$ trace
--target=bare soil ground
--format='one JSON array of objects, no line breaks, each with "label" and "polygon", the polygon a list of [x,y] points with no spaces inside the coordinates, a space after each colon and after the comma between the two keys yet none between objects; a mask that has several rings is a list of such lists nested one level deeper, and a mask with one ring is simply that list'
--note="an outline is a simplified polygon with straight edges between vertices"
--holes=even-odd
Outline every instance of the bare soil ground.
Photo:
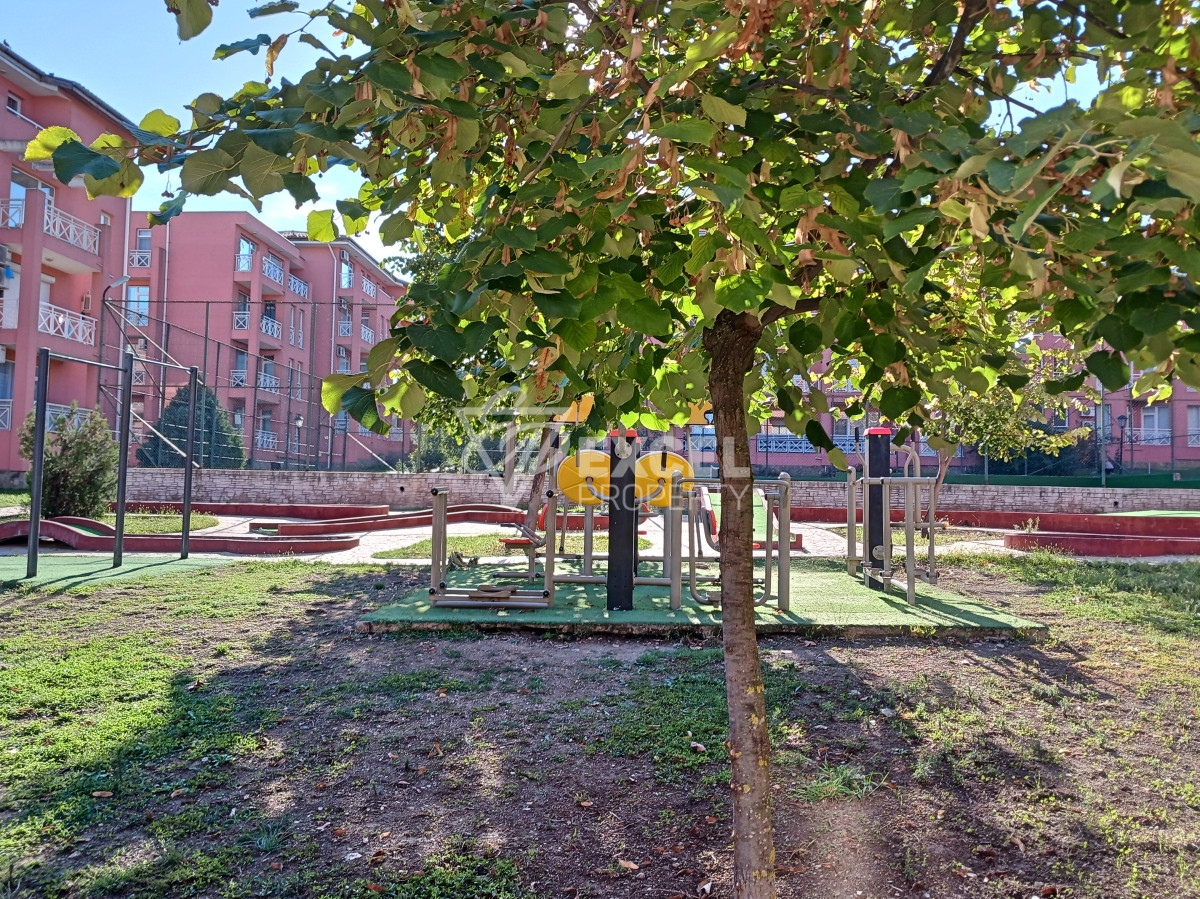
[{"label": "bare soil ground", "polygon": [[[0,598],[0,681],[12,676],[0,702],[0,770],[0,832],[0,896],[245,897],[693,897],[730,895],[730,838],[721,653],[713,644],[458,633],[368,637],[352,632],[359,615],[413,586],[413,574],[387,569],[291,565],[220,568],[180,582],[128,582],[74,594],[21,593]],[[773,738],[779,894],[808,899],[884,899],[888,897],[1200,897],[1200,753],[1192,739],[1200,723],[1197,640],[1147,626],[1094,619],[1046,601],[1045,591],[972,566],[951,571],[943,583],[1052,626],[1044,642],[768,639],[762,642]]]}]

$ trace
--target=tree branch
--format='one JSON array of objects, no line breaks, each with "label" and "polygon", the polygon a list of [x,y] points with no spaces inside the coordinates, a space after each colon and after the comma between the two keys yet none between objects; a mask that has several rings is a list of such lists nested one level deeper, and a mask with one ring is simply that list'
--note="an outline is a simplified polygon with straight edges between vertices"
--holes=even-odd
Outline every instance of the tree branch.
[{"label": "tree branch", "polygon": [[965,0],[962,15],[950,44],[944,53],[933,66],[924,81],[925,87],[932,87],[944,82],[960,63],[965,49],[968,36],[987,10],[989,0]]},{"label": "tree branch", "polygon": [[1099,28],[1112,36],[1122,40],[1127,40],[1129,36],[1120,29],[1107,23],[1088,10],[1080,8],[1064,0],[1053,0],[1057,6]]},{"label": "tree branch", "polygon": [[962,67],[956,67],[956,72],[970,79],[995,98],[1003,100],[1036,115],[1040,115],[1045,112],[996,90],[981,76],[976,76],[968,70]]}]

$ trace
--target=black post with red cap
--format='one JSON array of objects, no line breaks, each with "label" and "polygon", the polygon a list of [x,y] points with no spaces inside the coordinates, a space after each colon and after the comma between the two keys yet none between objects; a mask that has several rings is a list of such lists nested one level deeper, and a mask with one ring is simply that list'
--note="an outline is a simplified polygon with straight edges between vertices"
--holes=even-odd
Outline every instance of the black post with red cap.
[{"label": "black post with red cap", "polygon": [[[868,484],[868,520],[864,522],[866,552],[864,566],[869,571],[883,568],[884,538],[884,526],[890,527],[890,510],[884,507],[884,486]],[[890,476],[890,465],[892,430],[884,427],[873,427],[866,430],[866,455],[865,477],[870,478],[881,478]],[[869,574],[867,580],[869,588],[881,591],[885,589],[885,583]]]},{"label": "black post with red cap", "polygon": [[637,457],[637,430],[620,428],[610,432],[610,494],[608,498],[609,510],[609,557],[606,583],[607,595],[607,609],[611,611],[627,611],[633,609],[633,595],[637,564],[638,505],[635,488],[635,464]]}]

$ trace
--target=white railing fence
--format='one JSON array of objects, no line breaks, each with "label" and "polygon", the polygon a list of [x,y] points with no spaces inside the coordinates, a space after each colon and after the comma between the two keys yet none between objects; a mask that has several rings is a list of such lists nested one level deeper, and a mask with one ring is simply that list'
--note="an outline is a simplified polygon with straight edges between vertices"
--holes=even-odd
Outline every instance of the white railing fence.
[{"label": "white railing fence", "polygon": [[262,262],[262,266],[263,274],[269,279],[281,285],[284,283],[284,270],[282,266],[279,262],[268,257],[264,256]]},{"label": "white railing fence", "polygon": [[263,334],[278,340],[282,340],[282,326],[280,320],[263,315],[260,319],[260,330]]},{"label": "white railing fence", "polygon": [[24,200],[0,199],[0,228],[22,228],[24,219]]},{"label": "white railing fence", "polygon": [[135,250],[129,252],[128,261],[129,267],[134,268],[149,268],[151,261],[151,251],[147,250]]},{"label": "white railing fence", "polygon": [[230,373],[230,387],[247,387],[247,371],[244,369],[233,369]]},{"label": "white railing fence", "polygon": [[364,276],[361,279],[361,289],[369,296],[373,298],[376,297],[377,292],[376,285]]},{"label": "white railing fence", "polygon": [[6,399],[0,399],[0,430],[9,431],[12,427],[12,409],[13,401],[10,397]]},{"label": "white railing fence", "polygon": [[253,254],[235,254],[235,270],[239,272],[248,272],[252,270]]},{"label": "white railing fence", "polygon": [[255,433],[255,446],[260,449],[275,450],[278,448],[278,437],[274,431],[258,429]]},{"label": "white railing fence", "polygon": [[301,279],[293,275],[289,274],[288,279],[288,286],[291,291],[301,297],[307,299],[309,295],[309,285]]},{"label": "white railing fence", "polygon": [[233,312],[233,329],[238,330],[248,330],[249,326],[250,313],[248,309],[235,309]]},{"label": "white railing fence", "polygon": [[361,327],[360,336],[362,341],[368,343],[375,343],[375,331],[364,323]]},{"label": "white railing fence", "polygon": [[38,331],[91,346],[95,346],[97,319],[47,303],[42,303],[39,308]]},{"label": "white railing fence", "polygon": [[47,204],[43,229],[48,235],[55,237],[89,253],[98,254],[100,232],[98,228],[74,216],[59,210],[53,206]]},{"label": "white railing fence", "polygon": [[257,377],[257,386],[262,389],[277,393],[279,392],[280,381],[278,377],[272,374],[265,372],[260,372]]}]

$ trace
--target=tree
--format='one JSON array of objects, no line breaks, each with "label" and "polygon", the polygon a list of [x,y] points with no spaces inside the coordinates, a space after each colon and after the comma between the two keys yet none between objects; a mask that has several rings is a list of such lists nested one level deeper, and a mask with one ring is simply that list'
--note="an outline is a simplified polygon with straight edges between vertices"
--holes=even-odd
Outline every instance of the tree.
[{"label": "tree", "polygon": [[[84,412],[73,402],[70,410],[52,418],[52,430],[47,431],[43,461],[43,479],[41,513],[45,518],[68,516],[98,518],[108,513],[109,505],[116,495],[119,449],[105,417],[96,409]],[[27,417],[19,435],[21,457],[27,461],[33,461],[35,416],[32,411]],[[31,489],[33,475],[31,470],[27,478]]]},{"label": "tree", "polygon": [[[64,129],[47,129],[28,147],[27,159],[52,159],[60,180],[82,174],[91,191],[130,191],[143,163],[178,172],[182,189],[154,218],[167,221],[192,194],[288,192],[300,204],[318,199],[312,177],[333,165],[350,166],[365,180],[360,192],[308,217],[314,239],[359,231],[376,214],[385,242],[442,227],[457,251],[435,280],[412,285],[413,326],[395,330],[375,347],[364,375],[332,376],[325,382],[325,405],[386,432],[380,409],[412,416],[428,391],[461,401],[503,383],[521,385],[531,398],[557,403],[591,392],[597,400],[585,427],[594,434],[619,419],[661,429],[707,389],[712,402],[722,483],[721,587],[729,710],[736,895],[774,896],[767,728],[753,617],[747,413],[769,386],[791,428],[843,461],[816,417],[829,409],[823,379],[853,379],[903,440],[931,418],[930,402],[958,386],[982,396],[1000,382],[1017,391],[1028,377],[1014,348],[1029,330],[1053,330],[1087,354],[1087,369],[1109,387],[1126,383],[1131,359],[1144,371],[1140,385],[1152,389],[1173,375],[1200,384],[1200,296],[1187,279],[1200,275],[1196,4],[1187,0],[941,4],[898,0],[850,5],[784,0],[644,4],[628,0],[530,0],[511,7],[493,0],[362,0],[349,12],[333,4],[301,17],[295,29],[222,47],[218,55],[267,46],[268,75],[293,36],[324,54],[310,71],[277,83],[250,83],[231,97],[198,96],[187,129],[160,110],[144,118],[134,146],[107,136],[87,148]],[[1095,102],[1031,105],[1012,95],[1021,84],[1068,84],[1084,68],[1102,80]],[[185,39],[212,17],[207,0],[169,0]],[[482,378],[469,361],[490,343],[508,367]],[[1048,383],[1051,393],[1080,386],[1083,373]],[[254,17],[298,8],[286,0],[251,10]],[[332,49],[313,33],[328,26],[343,37]]]},{"label": "tree", "polygon": [[986,395],[953,389],[931,405],[931,415],[922,428],[922,434],[938,452],[939,465],[931,500],[934,506],[953,457],[962,444],[970,445],[990,457],[1006,463],[1032,451],[1056,457],[1061,451],[1074,445],[1087,434],[1088,428],[1056,430],[1049,426],[1057,419],[1065,422],[1070,411],[1082,408],[1081,402],[1062,393],[1054,394],[1046,389],[1055,371],[1078,370],[1075,360],[1063,352],[1045,352],[1033,343],[1028,345],[1021,372],[1009,366],[1002,375],[1018,375],[1022,385],[1016,389],[999,380]]},{"label": "tree", "polygon": [[[228,413],[221,405],[215,393],[203,385],[198,385],[194,435],[194,451],[197,462],[207,468],[238,469],[245,467],[246,457],[241,436],[232,426]],[[137,452],[137,462],[146,467],[183,468],[185,461],[182,453],[186,452],[190,390],[186,385],[177,390],[155,426],[158,433],[151,432]]]}]

